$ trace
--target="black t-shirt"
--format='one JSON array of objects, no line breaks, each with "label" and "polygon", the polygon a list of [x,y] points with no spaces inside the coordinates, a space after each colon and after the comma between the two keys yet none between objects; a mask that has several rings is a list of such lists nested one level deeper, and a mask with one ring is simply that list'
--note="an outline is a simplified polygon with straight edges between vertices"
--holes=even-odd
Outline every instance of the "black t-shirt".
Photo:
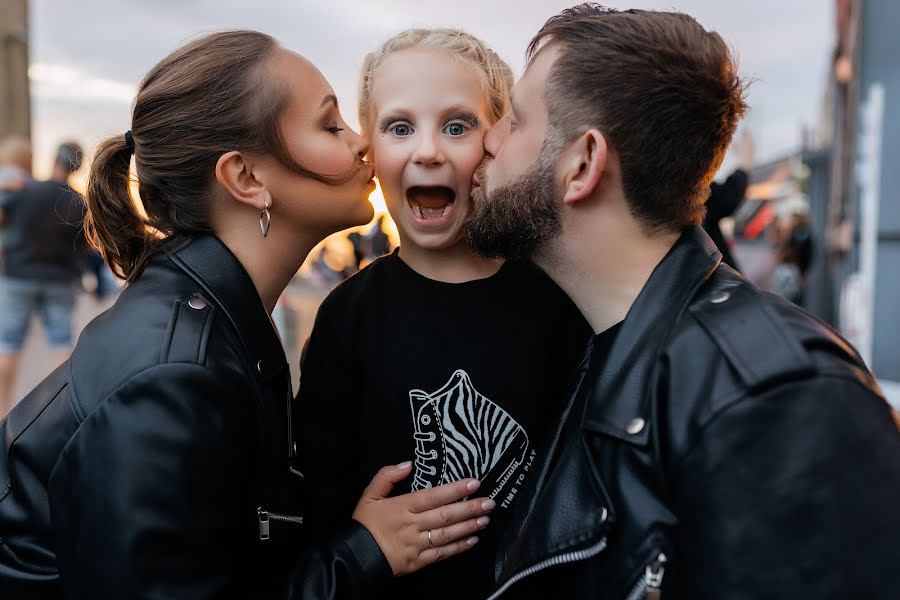
[{"label": "black t-shirt", "polygon": [[[523,492],[523,498],[528,498],[528,501],[518,503],[506,529],[502,546],[508,550],[520,534],[531,509],[528,502],[533,502],[536,488],[543,479],[545,483],[560,457],[566,443],[578,438],[577,430],[581,428],[586,403],[605,365],[612,347],[622,327],[621,321],[606,330],[592,337],[583,361],[574,377],[572,392],[563,417],[555,431],[548,439],[547,456],[542,464],[536,467]],[[528,598],[555,598],[560,595],[558,589],[546,587],[554,581],[536,578],[530,584]]]},{"label": "black t-shirt", "polygon": [[4,199],[2,209],[6,220],[3,230],[4,275],[13,278],[63,283],[76,281],[80,275],[80,256],[85,248],[82,224],[86,209],[83,199],[67,185],[52,181],[26,183],[23,189],[12,193]]},{"label": "black t-shirt", "polygon": [[405,264],[396,252],[378,260],[334,290],[320,307],[303,369],[298,400],[298,435],[309,497],[305,517],[310,530],[321,533],[350,516],[366,484],[381,466],[413,460],[412,474],[394,489],[396,495],[475,476],[483,482],[476,495],[493,497],[498,505],[474,550],[409,576],[397,579],[383,597],[475,598],[491,589],[496,545],[530,475],[540,462],[548,434],[554,431],[567,398],[568,386],[589,339],[591,329],[568,297],[539,268],[524,262],[508,262],[492,277],[454,285],[423,277]]}]

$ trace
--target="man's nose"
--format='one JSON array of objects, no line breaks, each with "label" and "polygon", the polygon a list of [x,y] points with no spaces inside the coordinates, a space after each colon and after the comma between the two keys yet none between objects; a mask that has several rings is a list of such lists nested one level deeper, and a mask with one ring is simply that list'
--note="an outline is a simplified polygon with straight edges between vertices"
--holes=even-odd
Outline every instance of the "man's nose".
[{"label": "man's nose", "polygon": [[506,115],[492,126],[487,132],[484,138],[484,146],[486,153],[492,157],[495,157],[502,143],[502,141],[508,133],[509,129],[508,122],[510,118]]}]

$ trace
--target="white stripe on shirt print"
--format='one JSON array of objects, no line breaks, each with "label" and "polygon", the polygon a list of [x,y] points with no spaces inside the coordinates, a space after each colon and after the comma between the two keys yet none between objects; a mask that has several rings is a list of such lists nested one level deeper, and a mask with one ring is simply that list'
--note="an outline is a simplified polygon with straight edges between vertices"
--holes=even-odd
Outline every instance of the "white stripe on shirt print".
[{"label": "white stripe on shirt print", "polygon": [[529,438],[523,427],[503,409],[475,389],[467,373],[457,369],[446,384],[436,392],[430,394],[418,389],[409,391],[409,395],[415,429],[415,471],[412,490],[416,491],[471,477],[481,480],[483,490],[490,490],[488,497],[494,499],[507,485],[515,472],[523,463],[528,455]]}]

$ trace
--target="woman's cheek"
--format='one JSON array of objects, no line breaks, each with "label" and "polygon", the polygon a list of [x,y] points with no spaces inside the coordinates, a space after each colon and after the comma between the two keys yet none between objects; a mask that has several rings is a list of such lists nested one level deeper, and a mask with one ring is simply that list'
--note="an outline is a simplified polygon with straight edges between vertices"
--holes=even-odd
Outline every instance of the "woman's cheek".
[{"label": "woman's cheek", "polygon": [[299,162],[302,166],[316,173],[327,176],[342,176],[355,167],[355,157],[347,145],[336,139],[320,141],[316,152],[306,152],[306,157]]}]

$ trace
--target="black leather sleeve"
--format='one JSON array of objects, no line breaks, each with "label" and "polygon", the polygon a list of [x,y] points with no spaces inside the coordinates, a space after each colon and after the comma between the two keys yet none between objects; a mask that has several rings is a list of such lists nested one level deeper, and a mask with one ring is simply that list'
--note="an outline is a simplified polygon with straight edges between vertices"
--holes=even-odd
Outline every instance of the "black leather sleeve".
[{"label": "black leather sleeve", "polygon": [[[253,404],[251,392],[238,376],[230,377],[193,364],[168,364],[148,369],[129,380],[84,419],[51,475],[49,489],[53,539],[66,598],[214,598],[243,596],[246,583],[235,581],[238,564],[241,524],[248,517],[243,497],[251,479]],[[289,589],[278,595],[288,598],[327,598],[352,597],[384,575],[387,564],[369,533],[355,524],[311,548],[297,548],[297,559],[290,573],[271,573],[271,580],[290,581]]]},{"label": "black leather sleeve", "polygon": [[884,400],[852,378],[822,376],[778,385],[761,395],[736,399],[712,416],[678,469],[675,513],[681,517],[677,576],[684,596],[695,599],[794,598],[896,598],[896,588],[890,584],[900,550],[900,435]]},{"label": "black leather sleeve", "polygon": [[291,579],[289,598],[334,600],[353,598],[365,599],[376,596],[376,589],[387,582],[392,575],[390,565],[373,537],[366,528],[359,523],[348,519],[344,524],[321,542],[313,546],[298,562]]},{"label": "black leather sleeve", "polygon": [[246,424],[254,422],[252,392],[238,381],[225,381],[210,370],[194,364],[167,364],[151,368],[131,378],[87,416],[55,466],[48,486],[55,547],[66,598],[145,598],[178,597],[209,598],[225,595],[234,584],[231,574],[238,571],[232,561],[238,554],[229,550],[239,539],[243,493],[251,479],[252,432]]},{"label": "black leather sleeve", "polygon": [[352,319],[351,306],[335,304],[337,297],[334,293],[320,307],[311,336],[301,375],[296,414],[301,463],[307,493],[304,518],[307,528],[315,535],[322,535],[334,526],[349,519],[365,487],[357,468],[359,452],[360,403],[363,399],[359,383],[359,364],[351,352],[352,338],[349,323]]}]

